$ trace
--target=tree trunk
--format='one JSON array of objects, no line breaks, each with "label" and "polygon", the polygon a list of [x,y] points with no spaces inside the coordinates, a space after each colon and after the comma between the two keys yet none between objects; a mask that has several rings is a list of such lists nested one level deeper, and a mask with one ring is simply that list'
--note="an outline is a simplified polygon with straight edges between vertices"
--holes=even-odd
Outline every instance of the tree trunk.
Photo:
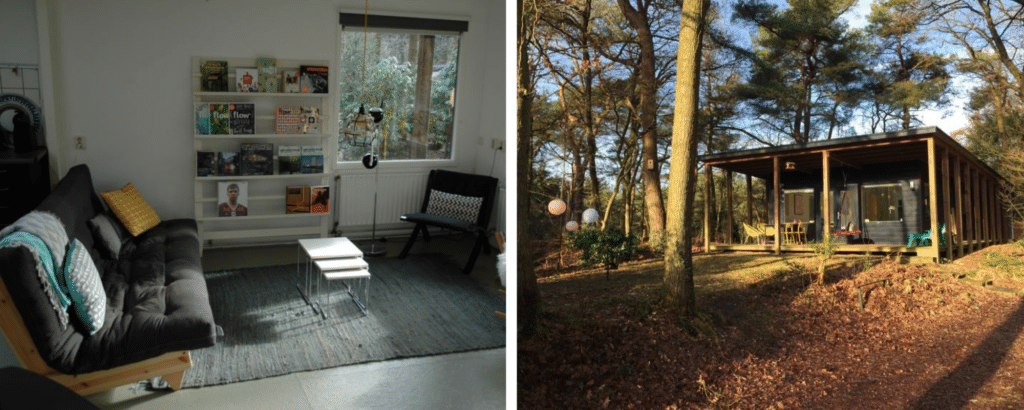
[{"label": "tree trunk", "polygon": [[619,8],[632,27],[637,30],[637,40],[640,46],[640,54],[637,66],[638,80],[637,89],[639,97],[639,130],[642,143],[642,173],[645,190],[645,205],[649,234],[649,243],[656,247],[660,247],[664,240],[665,218],[665,210],[660,182],[660,166],[657,153],[657,91],[658,86],[655,65],[655,50],[652,32],[645,13],[641,13],[627,0],[618,0]]},{"label": "tree trunk", "polygon": [[[530,193],[531,182],[528,173],[531,153],[532,127],[532,88],[530,82],[530,69],[528,54],[528,45],[532,36],[533,22],[529,17],[535,4],[533,0],[517,0],[517,55],[518,59],[517,82],[517,134],[516,138],[517,168],[522,171],[517,181],[517,211],[520,216],[517,220],[516,232],[517,284],[517,311],[519,333],[524,337],[530,337],[535,333],[538,326],[540,297],[533,265],[529,218],[523,216],[529,215]],[[526,6],[532,6],[527,11]]]},{"label": "tree trunk", "polygon": [[681,315],[691,318],[696,312],[694,289],[692,251],[692,227],[694,194],[696,182],[697,118],[701,52],[707,10],[711,0],[683,0],[677,62],[675,105],[673,124],[672,152],[668,202],[668,222],[666,232],[665,268],[662,285],[665,299],[670,309],[678,310]]}]

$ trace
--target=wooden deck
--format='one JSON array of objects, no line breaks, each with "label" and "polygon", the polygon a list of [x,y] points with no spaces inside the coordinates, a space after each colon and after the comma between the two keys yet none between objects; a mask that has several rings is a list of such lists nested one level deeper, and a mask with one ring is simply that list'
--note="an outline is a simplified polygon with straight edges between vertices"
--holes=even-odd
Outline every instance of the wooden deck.
[{"label": "wooden deck", "polygon": [[[894,253],[911,254],[923,257],[938,257],[934,247],[930,246],[918,247],[909,247],[899,244],[838,244],[838,253],[857,253],[890,254]],[[736,251],[747,252],[774,252],[774,244],[728,244],[714,243],[710,245],[710,252],[732,252]],[[799,253],[804,252],[809,253],[813,252],[813,244],[785,244],[781,246],[781,252]],[[995,244],[995,241],[965,241],[963,246],[976,246],[982,248]]]}]

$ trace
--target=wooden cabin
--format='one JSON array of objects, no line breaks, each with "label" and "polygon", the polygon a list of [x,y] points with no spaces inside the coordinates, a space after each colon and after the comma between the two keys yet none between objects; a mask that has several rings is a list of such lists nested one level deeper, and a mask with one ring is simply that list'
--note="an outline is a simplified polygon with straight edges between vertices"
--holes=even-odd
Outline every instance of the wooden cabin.
[{"label": "wooden cabin", "polygon": [[[811,244],[830,234],[838,240],[840,252],[911,253],[924,257],[953,259],[990,245],[1007,242],[1012,236],[1011,222],[999,199],[1003,178],[937,127],[914,129],[791,145],[728,152],[701,156],[705,166],[705,182],[711,181],[713,172],[724,171],[729,182],[741,174],[746,176],[746,214],[734,215],[734,184],[725,184],[726,226],[739,228],[729,232],[712,232],[709,217],[713,199],[709,182],[705,186],[704,223],[704,246],[709,251],[733,251],[810,252]],[[754,198],[756,179],[763,179],[763,208]],[[751,226],[767,235],[757,238],[746,234]],[[935,232],[945,231],[945,240],[938,241]],[[766,215],[760,229],[755,215]],[[755,213],[755,206],[765,211]]]}]

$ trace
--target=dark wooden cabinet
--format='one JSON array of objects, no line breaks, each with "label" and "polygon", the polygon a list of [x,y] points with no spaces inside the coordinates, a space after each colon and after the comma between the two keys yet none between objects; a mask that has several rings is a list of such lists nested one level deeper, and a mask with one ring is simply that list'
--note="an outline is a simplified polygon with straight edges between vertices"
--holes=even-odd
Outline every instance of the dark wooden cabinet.
[{"label": "dark wooden cabinet", "polygon": [[48,153],[46,149],[38,149],[24,153],[16,153],[12,151],[0,151],[0,228],[9,225],[36,207],[50,193],[50,182]]}]

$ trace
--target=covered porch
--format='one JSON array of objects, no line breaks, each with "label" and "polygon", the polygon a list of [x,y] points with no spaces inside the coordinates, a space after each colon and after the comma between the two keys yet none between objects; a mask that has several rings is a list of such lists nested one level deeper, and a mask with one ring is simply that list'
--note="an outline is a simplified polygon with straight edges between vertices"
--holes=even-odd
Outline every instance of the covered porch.
[{"label": "covered porch", "polygon": [[[1002,177],[935,126],[910,130],[812,142],[803,146],[793,145],[729,152],[705,156],[704,247],[708,251],[813,252],[812,244],[828,236],[836,237],[840,253],[913,253],[922,257],[955,259],[990,245],[1007,242],[1011,236],[1011,224],[999,199]],[[715,171],[725,173],[725,233],[713,229],[710,218],[714,197],[710,192]],[[745,176],[746,188],[746,213],[734,210],[734,183],[738,174]],[[759,227],[755,219],[755,179],[763,180],[764,225]],[[756,240],[746,233],[751,229],[767,234]]]}]

